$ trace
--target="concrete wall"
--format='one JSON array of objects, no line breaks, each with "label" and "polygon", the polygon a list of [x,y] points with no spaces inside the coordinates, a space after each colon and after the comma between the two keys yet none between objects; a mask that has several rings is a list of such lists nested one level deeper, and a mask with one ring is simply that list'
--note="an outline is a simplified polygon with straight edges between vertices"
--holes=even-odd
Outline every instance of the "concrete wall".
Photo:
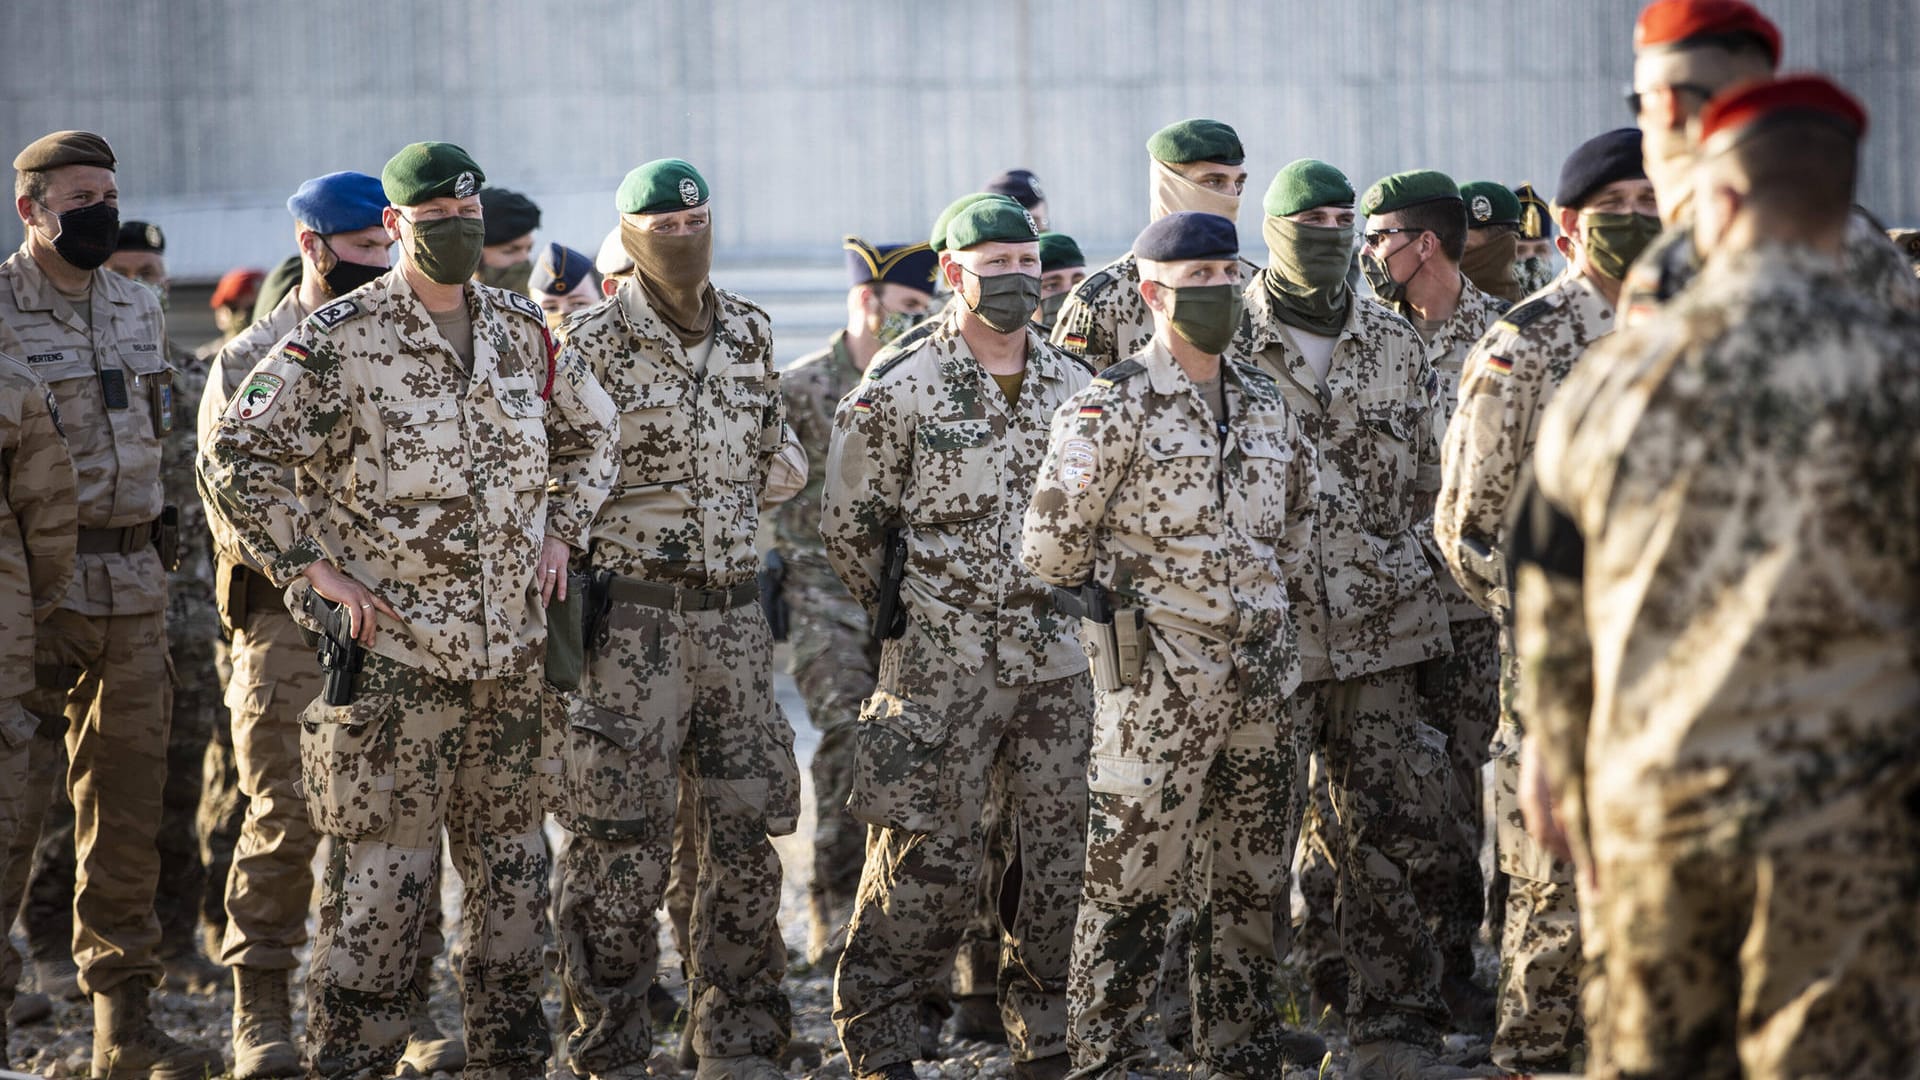
[{"label": "concrete wall", "polygon": [[[659,155],[691,158],[712,180],[722,258],[834,257],[844,231],[884,240],[921,236],[939,207],[1007,166],[1036,169],[1053,197],[1055,223],[1098,257],[1121,250],[1145,216],[1145,136],[1171,119],[1206,114],[1235,124],[1249,149],[1254,201],[1277,168],[1298,155],[1322,156],[1348,170],[1358,187],[1388,171],[1417,166],[1551,188],[1564,153],[1587,136],[1630,121],[1620,96],[1630,77],[1630,27],[1640,0],[892,0],[7,0],[0,4],[0,147],[11,151],[52,128],[87,127],[108,136],[121,158],[122,214],[159,221],[169,232],[176,275],[212,276],[237,263],[268,264],[292,249],[284,198],[305,177],[344,167],[373,172],[404,142],[435,137],[465,144],[497,184],[528,192],[547,209],[543,235],[590,251],[612,223],[611,193],[628,167]],[[1874,114],[1861,199],[1891,221],[1920,221],[1920,0],[1759,0],[1786,31],[1788,68],[1825,68],[1866,98]],[[18,243],[18,223],[7,214],[0,242]]]}]

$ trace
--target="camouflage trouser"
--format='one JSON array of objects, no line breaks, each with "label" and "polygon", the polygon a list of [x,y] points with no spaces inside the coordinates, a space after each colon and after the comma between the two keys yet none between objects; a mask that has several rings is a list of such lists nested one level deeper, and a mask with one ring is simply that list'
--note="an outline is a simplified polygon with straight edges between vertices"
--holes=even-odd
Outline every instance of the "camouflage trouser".
[{"label": "camouflage trouser", "polygon": [[1510,879],[1505,919],[1499,995],[1499,1019],[1491,1053],[1495,1064],[1514,1072],[1574,1071],[1578,1066],[1584,1030],[1580,1017],[1581,940],[1573,867],[1544,849],[1526,832],[1518,802],[1519,731],[1504,730],[1494,759],[1496,844],[1500,866]]},{"label": "camouflage trouser", "polygon": [[780,900],[781,865],[768,837],[794,829],[800,793],[792,730],[772,696],[770,632],[758,605],[685,613],[617,601],[609,616],[609,641],[590,657],[580,688],[569,700],[565,795],[559,818],[573,833],[564,856],[555,915],[565,986],[572,1008],[569,1054],[575,1072],[605,1073],[647,1060],[653,1039],[644,997],[658,970],[658,934],[654,917],[667,887],[682,776],[696,789],[698,813],[693,834],[699,857],[689,930],[689,1013],[694,1047],[702,1057],[780,1054],[790,1035],[790,1006],[782,986],[785,955],[772,949]]},{"label": "camouflage trouser", "polygon": [[436,886],[443,824],[463,886],[464,959],[460,966],[469,1077],[522,1078],[544,1074],[551,1041],[540,1005],[542,923],[547,900],[548,859],[539,830],[543,800],[537,765],[545,752],[538,677],[528,674],[488,680],[449,681],[374,654],[366,658],[354,703],[334,708],[317,699],[302,713],[301,779],[314,829],[331,838],[308,986],[307,1052],[314,1072],[327,1077],[385,1077],[397,1066],[409,1031],[407,991],[414,976],[424,926],[440,917]]},{"label": "camouflage trouser", "polygon": [[1014,1061],[1038,1060],[1067,1050],[1066,988],[1074,918],[1084,862],[1088,728],[1092,705],[1089,679],[1081,674],[1019,686],[999,686],[997,663],[990,657],[978,672],[957,670],[914,621],[904,638],[886,644],[877,689],[861,713],[851,808],[856,817],[875,827],[848,941],[836,974],[834,1022],[855,1072],[911,1061],[918,1055],[917,1019],[932,982],[945,977],[969,917],[978,909],[985,842],[983,814],[998,770],[1003,783],[1000,813],[1013,856],[1023,868],[1016,890],[996,890],[1003,938],[997,994]]},{"label": "camouflage trouser", "polygon": [[809,766],[814,785],[816,825],[809,895],[814,928],[811,937],[829,955],[844,938],[864,862],[866,827],[847,812],[846,803],[851,790],[856,724],[861,705],[875,688],[877,652],[871,641],[865,614],[836,582],[832,588],[790,580],[786,591],[791,610],[792,673],[820,739]]},{"label": "camouflage trouser", "polygon": [[1280,1024],[1273,1006],[1279,980],[1273,903],[1288,895],[1299,767],[1279,709],[1255,711],[1244,704],[1237,672],[1218,699],[1195,701],[1182,692],[1158,651],[1152,651],[1136,686],[1099,695],[1088,772],[1090,802],[1085,887],[1075,931],[1070,984],[1071,1050],[1075,1077],[1117,1076],[1142,1055],[1143,1016],[1153,1004],[1172,910],[1190,898],[1194,913],[1189,971],[1192,1005],[1192,1045],[1195,1058],[1236,1074],[1260,1075],[1278,1063],[1244,1061],[1246,1047]]},{"label": "camouflage trouser", "polygon": [[[60,741],[65,719],[44,719],[27,712],[20,699],[0,699],[0,926],[9,930],[24,894],[42,816],[58,788],[65,760]],[[0,932],[0,1018],[11,1007],[22,970],[22,959],[7,932]],[[5,1059],[5,1047],[0,1045],[0,1060]]]},{"label": "camouflage trouser", "polygon": [[1302,832],[1310,869],[1315,853],[1334,869],[1338,902],[1309,894],[1309,922],[1333,910],[1339,951],[1347,970],[1347,1024],[1354,1044],[1388,1040],[1433,1043],[1451,1017],[1440,996],[1441,958],[1414,894],[1413,868],[1450,822],[1452,780],[1444,735],[1424,722],[1413,667],[1400,667],[1355,678],[1304,683],[1287,703],[1302,754],[1309,745],[1318,749],[1326,787],[1325,803],[1311,802]]},{"label": "camouflage trouser", "polygon": [[1412,868],[1416,899],[1441,952],[1444,976],[1471,981],[1475,972],[1474,944],[1485,917],[1485,887],[1480,858],[1485,833],[1482,770],[1489,760],[1491,740],[1500,715],[1499,688],[1499,625],[1492,617],[1451,622],[1452,654],[1418,664],[1416,677],[1425,721],[1445,735],[1452,782],[1447,789],[1451,803],[1437,843],[1427,846]]},{"label": "camouflage trouser", "polygon": [[[214,726],[203,764],[205,783],[201,795],[198,825],[202,859],[207,875],[201,906],[201,928],[206,937],[205,955],[218,960],[228,921],[225,898],[234,855],[245,822],[248,801],[240,786],[231,719],[223,702],[221,719]],[[215,658],[222,688],[230,684],[233,675],[226,642],[216,639]]]},{"label": "camouflage trouser", "polygon": [[130,979],[156,985],[163,971],[157,957],[161,934],[153,904],[160,872],[157,842],[164,811],[163,792],[172,701],[164,613],[88,616],[60,608],[38,626],[35,659],[37,688],[24,699],[28,708],[42,716],[66,716],[67,792],[75,813],[74,849],[77,867],[71,951],[84,991],[101,994]]},{"label": "camouflage trouser", "polygon": [[[1916,780],[1912,766],[1886,768],[1890,775],[1764,828],[1740,828],[1738,821],[1713,820],[1736,840],[1721,848],[1607,834],[1603,807],[1596,805],[1591,840],[1601,889],[1590,900],[1606,940],[1606,1024],[1588,1023],[1596,1047],[1587,1074],[1598,1078],[1672,1076],[1717,1080],[1741,1077],[1910,1077],[1916,1075],[1915,1047],[1920,1045],[1920,827],[1913,801]],[[1653,790],[1646,796],[1672,807],[1691,793]]]}]

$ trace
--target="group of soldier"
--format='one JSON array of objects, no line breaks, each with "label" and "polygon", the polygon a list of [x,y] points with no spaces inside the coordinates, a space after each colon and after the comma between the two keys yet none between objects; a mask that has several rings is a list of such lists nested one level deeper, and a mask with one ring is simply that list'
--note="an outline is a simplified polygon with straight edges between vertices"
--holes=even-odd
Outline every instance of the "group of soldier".
[{"label": "group of soldier", "polygon": [[[1274,1077],[1322,1066],[1324,1023],[1346,1032],[1345,1076],[1405,1080],[1580,1069],[1594,1076],[1911,1076],[1920,1050],[1920,748],[1907,721],[1919,705],[1920,277],[1851,198],[1865,110],[1821,75],[1781,76],[1779,31],[1742,0],[1654,0],[1635,23],[1634,126],[1596,134],[1568,154],[1552,197],[1415,168],[1358,190],[1334,164],[1300,158],[1271,178],[1260,207],[1264,266],[1240,258],[1245,149],[1226,123],[1185,119],[1148,140],[1149,222],[1120,260],[1090,270],[1030,172],[1015,169],[946,208],[925,243],[848,242],[847,324],[820,350],[776,372],[768,314],[710,281],[715,194],[695,165],[663,157],[627,174],[597,256],[530,239],[540,214],[449,142],[409,144],[375,177],[344,171],[309,180],[288,200],[300,254],[274,273],[222,282],[223,340],[197,357],[166,340],[160,231],[119,217],[112,148],[96,134],[55,131],[14,159],[25,245],[0,268],[0,912],[46,890],[55,930],[31,933],[38,988],[92,998],[94,1075],[383,1077],[399,1066],[504,1078],[546,1076],[554,1048],[540,996],[558,971],[566,1069],[605,1080],[653,1075],[656,1031],[684,1008],[679,1062],[703,1078],[779,1078],[794,1058],[776,838],[801,816],[794,733],[773,695],[778,636],[819,737],[807,963],[834,971],[834,1023],[855,1080],[904,1080],[953,1033],[1007,1043],[1016,1078],[1124,1077],[1162,1068],[1149,1020],[1198,1077]],[[174,1039],[153,1022],[151,988],[226,969],[235,987],[230,1053]],[[426,1008],[441,937],[442,852],[461,875],[460,1036],[440,1032]],[[684,1007],[659,986],[662,902],[687,976]],[[12,947],[0,949],[0,1017],[32,1018]],[[301,1038],[290,985],[319,885]],[[1496,874],[1482,875],[1482,771],[1492,762]],[[1475,973],[1483,922],[1502,958],[1496,986]]]}]

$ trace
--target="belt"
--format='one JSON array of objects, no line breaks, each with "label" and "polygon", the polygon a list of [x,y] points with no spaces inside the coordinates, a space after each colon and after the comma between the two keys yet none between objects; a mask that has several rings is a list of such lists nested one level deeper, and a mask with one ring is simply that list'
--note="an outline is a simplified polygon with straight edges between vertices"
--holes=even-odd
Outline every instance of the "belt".
[{"label": "belt", "polygon": [[623,576],[614,576],[609,585],[609,596],[614,600],[680,612],[717,610],[734,608],[759,600],[759,587],[757,580],[750,579],[729,589],[708,590],[690,589]]},{"label": "belt", "polygon": [[155,523],[149,522],[125,528],[82,528],[78,530],[76,550],[78,554],[106,554],[110,553],[131,554],[154,543]]}]

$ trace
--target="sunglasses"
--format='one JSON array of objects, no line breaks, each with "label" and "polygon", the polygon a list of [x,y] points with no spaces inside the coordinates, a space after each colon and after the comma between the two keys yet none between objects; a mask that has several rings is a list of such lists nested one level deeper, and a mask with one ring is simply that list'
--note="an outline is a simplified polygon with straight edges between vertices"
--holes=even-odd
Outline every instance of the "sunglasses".
[{"label": "sunglasses", "polygon": [[1644,102],[1650,97],[1660,93],[1676,94],[1685,93],[1695,95],[1704,102],[1714,97],[1714,90],[1697,84],[1683,83],[1674,83],[1651,87],[1643,91],[1629,88],[1624,95],[1629,111],[1636,117],[1641,115]]}]

